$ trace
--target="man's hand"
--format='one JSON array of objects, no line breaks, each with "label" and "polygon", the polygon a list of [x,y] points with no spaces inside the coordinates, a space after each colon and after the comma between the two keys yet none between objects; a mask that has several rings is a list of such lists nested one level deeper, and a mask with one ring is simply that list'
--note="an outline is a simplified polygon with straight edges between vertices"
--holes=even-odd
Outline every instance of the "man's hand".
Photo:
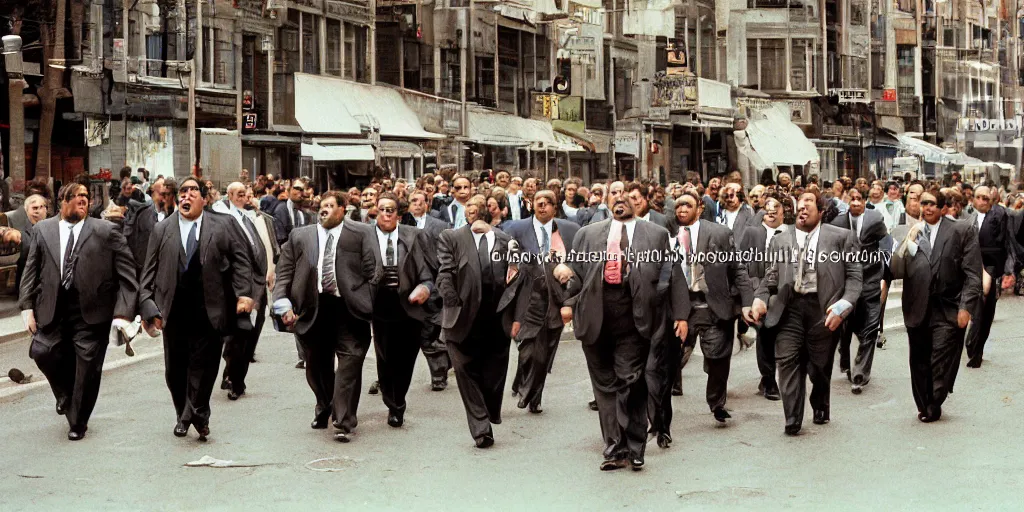
[{"label": "man's hand", "polygon": [[685,340],[687,336],[688,330],[688,322],[684,320],[676,320],[674,323],[674,327],[675,335],[681,340]]},{"label": "man's hand", "polygon": [[236,314],[250,313],[253,309],[255,305],[254,301],[250,298],[246,297],[240,297],[237,299],[236,310]]},{"label": "man's hand", "polygon": [[285,325],[290,327],[296,322],[297,318],[292,309],[290,309],[282,315],[282,321]]},{"label": "man's hand", "polygon": [[571,279],[573,275],[573,271],[569,267],[563,263],[561,263],[555,267],[553,271],[553,275],[563,286]]},{"label": "man's hand", "polygon": [[276,278],[276,273],[273,271],[268,271],[266,278],[268,289],[273,290]]},{"label": "man's hand", "polygon": [[827,317],[825,321],[825,326],[831,331],[836,331],[842,323],[843,319],[840,315],[833,313],[831,306],[827,311]]},{"label": "man's hand", "polygon": [[421,284],[413,290],[408,299],[410,303],[415,304],[422,304],[426,302],[429,297],[429,291],[427,287]]},{"label": "man's hand", "polygon": [[15,229],[6,229],[3,233],[2,237],[2,241],[5,243],[21,244],[22,240],[21,232]]},{"label": "man's hand", "polygon": [[511,337],[514,337],[513,338],[517,336],[521,328],[521,326],[520,322],[513,322],[511,329]]},{"label": "man's hand", "polygon": [[754,324],[758,323],[758,319],[755,316],[751,307],[743,307],[742,310],[742,316],[744,320],[748,324]]},{"label": "man's hand", "polygon": [[755,298],[750,309],[751,311],[751,315],[755,322],[759,322],[761,318],[767,314],[767,306],[764,301],[758,298]]},{"label": "man's hand", "polygon": [[155,337],[159,335],[163,328],[162,317],[155,317],[152,323],[143,320],[142,324],[144,329],[150,337]]},{"label": "man's hand", "polygon": [[567,324],[573,320],[573,311],[571,307],[566,306],[561,308],[560,309],[560,313],[563,323],[563,324]]},{"label": "man's hand", "polygon": [[22,313],[23,322],[26,328],[30,333],[34,335],[37,331],[37,327],[35,319],[33,310],[23,310]]},{"label": "man's hand", "polygon": [[508,265],[506,277],[506,284],[508,284],[519,274],[518,264],[512,263]]},{"label": "man's hand", "polygon": [[962,329],[966,328],[971,319],[971,314],[966,310],[959,310],[957,318],[959,328]]}]

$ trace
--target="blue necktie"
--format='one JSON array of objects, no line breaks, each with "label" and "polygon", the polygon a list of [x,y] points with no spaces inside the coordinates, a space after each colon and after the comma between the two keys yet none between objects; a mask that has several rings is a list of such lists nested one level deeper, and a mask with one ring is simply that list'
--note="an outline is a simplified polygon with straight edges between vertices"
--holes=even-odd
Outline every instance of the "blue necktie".
[{"label": "blue necktie", "polygon": [[196,235],[197,233],[197,223],[193,222],[192,226],[187,237],[186,246],[186,259],[185,270],[187,271],[198,244]]}]

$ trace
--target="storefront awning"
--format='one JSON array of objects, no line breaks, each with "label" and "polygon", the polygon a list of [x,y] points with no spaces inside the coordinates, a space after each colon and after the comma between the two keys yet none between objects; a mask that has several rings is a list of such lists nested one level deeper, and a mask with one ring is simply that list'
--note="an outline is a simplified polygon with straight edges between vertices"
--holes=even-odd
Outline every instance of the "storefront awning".
[{"label": "storefront awning", "polygon": [[814,144],[810,142],[799,127],[791,122],[791,113],[787,105],[776,103],[771,108],[760,110],[755,110],[746,130],[752,147],[756,152],[765,165],[804,165],[810,162],[820,161],[820,157]]},{"label": "storefront awning", "polygon": [[558,151],[581,152],[585,152],[589,149],[583,145],[575,138],[565,134],[557,132],[554,132],[554,137],[557,143],[557,145],[552,148]]},{"label": "storefront awning", "polygon": [[374,161],[375,157],[373,147],[369,145],[342,145],[324,146],[317,144],[301,144],[301,156],[306,157],[310,157],[315,161]]},{"label": "storefront awning", "polygon": [[[379,131],[381,138],[424,140],[442,139],[446,136],[424,130],[417,116],[407,105],[398,91],[388,87],[357,83],[335,78],[295,73],[296,93],[296,117],[304,131],[316,133],[348,133],[359,134],[363,127]],[[308,129],[299,115],[299,105],[304,103],[303,116],[307,123],[328,124],[333,117],[344,117],[343,127],[350,130],[354,124],[356,131],[328,131]]]},{"label": "storefront awning", "polygon": [[565,127],[553,126],[556,138],[561,134],[572,138],[578,144],[590,152],[595,153],[607,153],[610,151],[612,136],[611,134],[600,133],[592,131],[582,133]]},{"label": "storefront awning", "polygon": [[549,146],[559,150],[560,143],[555,139],[551,124],[546,122],[522,118],[514,115],[496,112],[476,111],[469,111],[468,116],[469,120],[468,139],[483,145],[529,147],[535,147],[541,149]]},{"label": "storefront awning", "polygon": [[382,157],[399,158],[419,158],[423,153],[422,147],[414,143],[405,141],[381,141],[379,148],[379,152]]},{"label": "storefront awning", "polygon": [[947,153],[944,149],[922,140],[905,135],[898,135],[897,137],[900,143],[900,149],[907,153],[924,158],[924,162],[943,165],[950,163],[952,154]]}]

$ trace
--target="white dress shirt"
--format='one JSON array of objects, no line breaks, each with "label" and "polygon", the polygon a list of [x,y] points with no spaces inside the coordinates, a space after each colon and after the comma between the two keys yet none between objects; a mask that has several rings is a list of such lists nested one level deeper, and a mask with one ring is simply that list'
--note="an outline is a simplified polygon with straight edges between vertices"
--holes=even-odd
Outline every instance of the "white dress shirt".
[{"label": "white dress shirt", "polygon": [[774,236],[776,236],[776,230],[781,234],[785,232],[785,225],[783,224],[776,228],[773,228],[762,222],[762,226],[766,231],[766,235],[765,250],[767,251]]},{"label": "white dress shirt", "polygon": [[296,224],[296,219],[295,212],[296,210],[294,202],[290,198],[287,201],[287,206],[292,223],[293,228]]},{"label": "white dress shirt", "polygon": [[508,204],[511,217],[514,220],[518,220],[522,218],[521,210],[520,206],[521,190],[519,190],[514,193],[507,194],[508,200]]},{"label": "white dress shirt", "polygon": [[724,214],[726,222],[727,228],[728,226],[732,230],[740,210],[738,209],[735,211],[724,210]]},{"label": "white dress shirt", "polygon": [[[74,224],[64,220],[59,220],[60,254],[56,256],[60,266],[60,275],[63,276],[64,268],[64,256],[66,252],[70,234],[73,233],[76,247],[79,242],[82,229],[85,223],[84,219]],[[73,246],[72,251],[75,251]]]},{"label": "white dress shirt", "polygon": [[179,214],[178,220],[181,239],[183,249],[187,250],[188,236],[193,224],[196,224],[196,241],[199,242],[202,226],[203,214],[202,213],[194,220],[189,220]]},{"label": "white dress shirt", "polygon": [[802,251],[810,244],[807,254],[808,262],[813,264],[812,258],[816,261],[817,258],[816,253],[818,240],[818,236],[820,231],[820,224],[810,233],[797,229],[795,231],[799,249]]},{"label": "white dress shirt", "polygon": [[421,217],[417,217],[413,214],[413,218],[416,224],[416,227],[420,229],[425,229],[426,219],[426,215],[425,215]]},{"label": "white dress shirt", "polygon": [[849,218],[852,227],[856,221],[856,232],[857,238],[859,241],[862,232],[864,221],[863,216],[865,215],[855,216],[850,213]]},{"label": "white dress shirt", "polygon": [[543,242],[544,238],[542,233],[546,231],[549,249],[551,244],[553,224],[553,219],[549,220],[547,224],[543,224],[535,217],[533,217],[532,222],[538,242],[538,249],[543,250]]},{"label": "white dress shirt", "polygon": [[930,247],[934,249],[938,230],[941,223],[941,217],[939,222],[935,224],[927,223],[930,228],[930,236],[929,243]]},{"label": "white dress shirt", "polygon": [[[250,244],[255,245],[256,241],[254,240],[251,232],[245,224],[243,217],[246,216],[246,212],[238,208],[233,203],[229,203],[228,212],[236,221],[240,226],[250,243]],[[253,221],[251,217],[249,221]]]},{"label": "white dress shirt", "polygon": [[648,221],[649,223],[650,219],[650,210],[649,210],[642,216],[637,216],[636,218],[640,220]]},{"label": "white dress shirt", "polygon": [[[461,227],[467,223],[465,215],[466,211],[466,205],[462,204],[457,201],[453,201],[449,206],[449,217],[452,221],[454,228],[456,229]],[[456,212],[456,207],[458,208]]]},{"label": "white dress shirt", "polygon": [[612,220],[609,232],[609,236],[608,240],[610,241],[621,237],[622,225],[625,224],[627,231],[628,243],[631,247],[633,241],[636,224],[636,218],[628,220],[624,223],[620,221],[613,219]]},{"label": "white dress shirt", "polygon": [[[322,225],[317,222],[318,238],[317,282],[318,292],[323,293],[323,268],[328,236],[333,234],[333,242],[335,245],[334,257],[336,261],[337,254],[337,246],[344,222],[328,230],[324,229]],[[339,291],[341,283],[337,283],[335,287]],[[335,295],[340,297],[340,293],[336,291]],[[335,279],[337,282],[337,274],[335,274]]]},{"label": "white dress shirt", "polygon": [[980,230],[982,225],[985,219],[987,214],[985,213],[977,212],[977,227],[980,232]]},{"label": "white dress shirt", "polygon": [[474,248],[479,248],[480,241],[482,237],[486,236],[488,248],[489,253],[493,252],[495,243],[495,236],[493,230],[489,230],[485,233],[479,233],[473,232],[474,244]]},{"label": "white dress shirt", "polygon": [[378,242],[381,257],[382,265],[387,265],[387,254],[386,250],[387,246],[387,241],[391,238],[395,256],[395,260],[394,264],[397,265],[399,256],[398,231],[397,225],[394,230],[389,233],[383,233],[379,227],[375,228],[376,237]]}]

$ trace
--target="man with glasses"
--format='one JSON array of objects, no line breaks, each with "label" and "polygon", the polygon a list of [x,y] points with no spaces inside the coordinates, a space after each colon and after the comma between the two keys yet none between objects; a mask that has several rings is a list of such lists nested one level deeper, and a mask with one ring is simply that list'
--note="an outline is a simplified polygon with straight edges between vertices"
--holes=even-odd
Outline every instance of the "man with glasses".
[{"label": "man with glasses", "polygon": [[238,242],[246,237],[237,223],[227,215],[204,211],[207,191],[201,180],[191,177],[182,181],[179,191],[178,211],[156,225],[151,237],[143,272],[139,299],[144,328],[152,335],[162,330],[167,382],[178,418],[172,433],[178,437],[185,437],[191,425],[195,427],[201,441],[205,441],[210,432],[210,398],[216,382],[225,337],[235,331],[242,315],[248,317],[254,307],[252,266],[246,248]]},{"label": "man with glasses", "polygon": [[458,229],[467,224],[466,213],[467,203],[472,194],[472,185],[469,179],[465,176],[457,175],[452,179],[452,185],[454,201],[442,208],[439,213],[439,218],[448,224],[448,226],[454,229]]},{"label": "man with glasses", "polygon": [[302,202],[305,188],[300,180],[295,180],[288,192],[287,200],[279,203],[276,207],[273,214],[275,218],[275,228],[279,244],[283,245],[294,228],[307,225],[309,221],[302,209]]},{"label": "man with glasses", "polygon": [[976,231],[983,264],[983,283],[988,283],[981,301],[981,305],[967,334],[966,346],[969,368],[979,368],[982,363],[985,344],[989,336],[995,312],[1003,275],[1013,273],[1014,263],[1010,255],[1014,254],[1014,238],[1010,231],[1006,209],[995,201],[992,189],[986,186],[979,186],[974,192],[974,211],[964,219]]},{"label": "man with glasses", "polygon": [[743,194],[742,185],[735,183],[730,183],[725,186],[720,195],[720,201],[721,205],[718,216],[713,222],[724,225],[734,232],[742,232],[743,228],[752,222],[754,217],[753,211],[750,207],[743,199]]},{"label": "man with glasses", "polygon": [[42,220],[35,226],[36,234],[28,255],[20,292],[19,304],[27,330],[33,335],[29,354],[46,377],[57,401],[56,413],[65,416],[69,424],[68,439],[76,442],[84,437],[98,396],[104,359],[112,325],[123,329],[135,315],[138,284],[131,253],[124,238],[112,224],[88,217],[89,193],[85,184],[73,182],[62,186],[57,195],[62,207],[59,217]]}]

